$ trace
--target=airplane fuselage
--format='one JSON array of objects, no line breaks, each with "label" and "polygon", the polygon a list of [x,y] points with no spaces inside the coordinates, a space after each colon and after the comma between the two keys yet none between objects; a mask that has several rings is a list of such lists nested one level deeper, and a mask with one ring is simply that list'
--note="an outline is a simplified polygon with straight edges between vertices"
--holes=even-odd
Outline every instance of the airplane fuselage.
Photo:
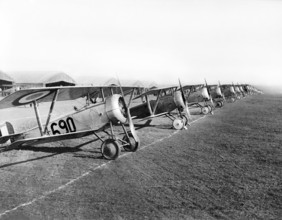
[{"label": "airplane fuselage", "polygon": [[150,104],[152,110],[153,109],[154,109],[157,103],[155,114],[155,115],[160,114],[166,112],[170,112],[176,109],[177,107],[174,101],[174,97],[171,95],[167,95],[159,98],[159,100],[158,104],[156,100],[150,100],[149,103],[146,102],[139,105],[135,106],[130,109],[131,116],[139,119],[151,116],[150,107],[147,105]]},{"label": "airplane fuselage", "polygon": [[[104,103],[98,103],[74,112],[58,118],[53,120],[48,124],[47,129],[46,135],[54,135],[71,133],[80,131],[89,130],[97,130],[101,128],[106,125],[109,121],[105,112],[105,107]],[[40,131],[38,126],[24,132],[24,138],[32,138],[41,136]],[[44,124],[43,129],[44,131],[45,126]]]}]

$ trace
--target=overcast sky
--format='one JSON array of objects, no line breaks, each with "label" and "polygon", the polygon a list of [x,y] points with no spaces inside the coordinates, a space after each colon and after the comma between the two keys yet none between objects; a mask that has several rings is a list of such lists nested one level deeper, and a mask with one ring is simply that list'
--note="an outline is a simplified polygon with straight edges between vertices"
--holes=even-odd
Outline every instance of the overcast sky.
[{"label": "overcast sky", "polygon": [[87,0],[0,0],[0,70],[5,72],[16,71],[63,71],[76,78],[83,75],[92,75],[91,82],[100,76],[115,77],[117,73],[121,79],[150,80],[160,83],[177,83],[178,77],[185,83],[192,83],[203,82],[205,77],[210,83],[216,83],[219,79],[223,84],[232,82],[273,85],[282,85],[282,1],[276,0],[233,0],[210,0],[206,1],[198,0]]}]

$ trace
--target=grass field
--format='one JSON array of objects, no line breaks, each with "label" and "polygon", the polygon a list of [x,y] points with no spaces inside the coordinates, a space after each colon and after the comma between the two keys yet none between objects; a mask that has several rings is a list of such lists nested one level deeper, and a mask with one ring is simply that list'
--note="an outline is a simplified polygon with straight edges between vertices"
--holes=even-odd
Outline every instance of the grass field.
[{"label": "grass field", "polygon": [[23,149],[0,153],[0,219],[264,219],[280,219],[282,215],[282,109],[282,96],[262,95],[256,95],[233,103],[227,104],[221,109],[217,109],[214,115],[209,115],[203,118],[198,115],[193,115],[193,120],[197,120],[188,129],[177,132],[171,129],[171,123],[166,119],[155,119],[150,127],[143,127],[141,123],[137,123],[136,127],[142,143],[141,149],[135,153],[129,153],[123,152],[118,160],[109,162],[101,158],[98,141],[93,142],[91,137],[36,147],[27,147]]}]

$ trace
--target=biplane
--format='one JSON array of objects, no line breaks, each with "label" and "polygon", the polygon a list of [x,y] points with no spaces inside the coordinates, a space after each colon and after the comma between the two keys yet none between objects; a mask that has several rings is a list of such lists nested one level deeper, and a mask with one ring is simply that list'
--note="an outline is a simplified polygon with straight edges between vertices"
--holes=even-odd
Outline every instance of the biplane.
[{"label": "biplane", "polygon": [[244,85],[240,85],[238,84],[240,90],[243,97],[246,97],[247,93],[247,92],[244,87]]},{"label": "biplane", "polygon": [[235,86],[233,83],[234,90],[236,95],[236,99],[239,100],[243,97],[241,96],[243,96],[241,91],[238,85]]},{"label": "biplane", "polygon": [[[175,86],[158,88],[154,88],[139,95],[133,98],[136,99],[141,98],[145,98],[144,102],[131,108],[130,109],[131,114],[134,119],[147,120],[148,125],[152,120],[153,118],[160,117],[165,117],[169,118],[172,122],[172,127],[178,130],[183,129],[187,129],[186,125],[189,124],[188,121],[191,116],[189,111],[187,102],[180,82],[179,81],[180,87]],[[176,108],[178,112],[176,116],[172,113]]]},{"label": "biplane", "polygon": [[[40,88],[20,90],[13,93],[0,101],[0,109],[11,108],[16,108],[25,105],[33,105],[37,126],[28,129],[20,132],[16,132],[13,126],[10,122],[6,122],[0,126],[0,146],[9,149],[14,149],[23,146],[27,146],[53,142],[70,139],[80,138],[91,135],[96,136],[102,143],[101,148],[101,152],[104,158],[109,159],[115,159],[119,156],[121,149],[121,145],[127,151],[136,151],[140,145],[140,141],[136,133],[129,110],[129,106],[124,99],[123,91],[133,96],[134,88],[130,87],[110,87],[106,86],[92,87],[75,87],[60,87]],[[52,114],[55,107],[56,103],[63,101],[71,101],[81,99],[85,100],[85,105],[80,108],[70,109],[70,113],[68,113],[53,119]],[[38,107],[39,103],[50,103],[46,122],[42,124],[42,119]],[[119,125],[122,127],[124,136],[120,139],[114,132],[113,126]],[[98,132],[104,132],[107,138],[104,140]],[[126,122],[129,126],[129,132],[125,127]],[[110,133],[105,129],[110,128]]]},{"label": "biplane", "polygon": [[206,114],[210,113],[213,114],[214,105],[208,89],[208,86],[203,84],[199,84],[197,85],[187,85],[183,86],[183,90],[184,90],[186,94],[186,98],[188,103],[188,106],[193,107],[199,108],[201,109],[201,113],[206,115]]},{"label": "biplane", "polygon": [[236,101],[237,100],[237,96],[235,90],[234,91],[234,86],[231,84],[223,84],[225,85],[221,85],[222,91],[224,96],[226,100],[227,101],[232,103]]},{"label": "biplane", "polygon": [[249,85],[245,84],[240,85],[242,86],[245,96],[248,95],[250,95],[250,91],[249,87],[250,89]]},{"label": "biplane", "polygon": [[211,98],[212,98],[214,103],[215,103],[215,106],[220,107],[222,107],[224,105],[225,97],[221,91],[221,88],[220,83],[217,85],[209,85],[208,87],[210,92]]}]

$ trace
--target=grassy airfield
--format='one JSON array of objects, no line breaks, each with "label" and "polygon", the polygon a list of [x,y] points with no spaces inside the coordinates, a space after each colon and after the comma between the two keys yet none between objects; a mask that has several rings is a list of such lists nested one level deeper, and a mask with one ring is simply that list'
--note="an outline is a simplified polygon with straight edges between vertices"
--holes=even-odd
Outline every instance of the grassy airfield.
[{"label": "grassy airfield", "polygon": [[221,109],[217,109],[214,115],[197,115],[197,110],[193,110],[193,123],[187,130],[177,131],[170,129],[172,123],[166,118],[155,119],[150,127],[143,127],[144,122],[135,123],[142,144],[140,150],[135,153],[129,153],[123,152],[118,160],[109,162],[103,159],[99,151],[100,143],[91,137],[70,141],[59,142],[38,147],[26,147],[19,150],[6,151],[0,154],[0,219],[137,219],[279,219],[282,215],[282,126],[282,96],[256,95],[226,105]]}]

